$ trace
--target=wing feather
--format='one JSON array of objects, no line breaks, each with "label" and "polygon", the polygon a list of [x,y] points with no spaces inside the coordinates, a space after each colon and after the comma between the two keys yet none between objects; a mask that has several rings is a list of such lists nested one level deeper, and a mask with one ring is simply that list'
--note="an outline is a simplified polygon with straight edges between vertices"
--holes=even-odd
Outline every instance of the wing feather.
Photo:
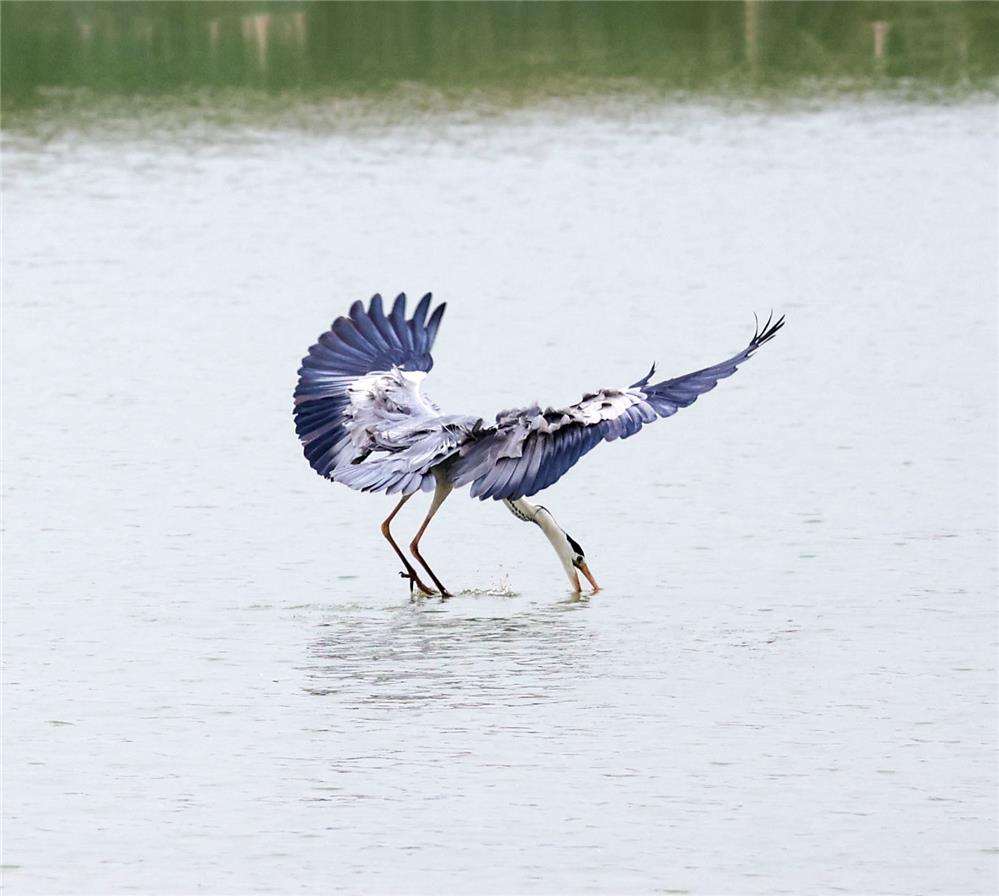
[{"label": "wing feather", "polygon": [[413,316],[409,322],[409,328],[415,349],[421,353],[427,350],[426,340],[427,338],[426,323],[425,322],[431,299],[431,294],[428,293],[421,298],[414,311]]},{"label": "wing feather", "polygon": [[355,301],[351,307],[349,314],[351,321],[368,343],[383,352],[389,352],[392,348],[374,322],[370,315],[366,313],[363,304],[359,301]]},{"label": "wing feather", "polygon": [[404,293],[400,293],[395,300],[389,319],[398,340],[406,352],[412,352],[414,348],[409,330],[408,323],[405,317],[406,305],[406,298]]},{"label": "wing feather", "polygon": [[434,343],[438,329],[440,325],[447,303],[443,303],[435,309],[428,322],[426,328],[426,337],[428,341],[428,345],[427,352],[429,348]]},{"label": "wing feather", "polygon": [[384,312],[381,294],[377,294],[372,297],[369,308],[369,316],[372,322],[381,334],[387,345],[396,350],[401,349],[396,335]]}]

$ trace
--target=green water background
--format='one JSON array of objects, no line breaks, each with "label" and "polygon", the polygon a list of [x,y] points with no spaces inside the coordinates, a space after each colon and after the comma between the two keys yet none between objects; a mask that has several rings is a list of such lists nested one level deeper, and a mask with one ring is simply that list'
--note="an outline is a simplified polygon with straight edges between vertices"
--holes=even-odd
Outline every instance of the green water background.
[{"label": "green water background", "polygon": [[501,92],[512,98],[540,94],[569,94],[598,89],[811,94],[830,91],[891,90],[925,95],[994,91],[999,77],[999,4],[988,2],[644,2],[402,2],[386,3],[160,2],[8,2],[2,4],[2,96],[6,112],[88,101],[101,96],[165,95],[192,90],[246,88],[259,92],[311,92],[353,95],[413,84],[455,95],[473,89]]}]

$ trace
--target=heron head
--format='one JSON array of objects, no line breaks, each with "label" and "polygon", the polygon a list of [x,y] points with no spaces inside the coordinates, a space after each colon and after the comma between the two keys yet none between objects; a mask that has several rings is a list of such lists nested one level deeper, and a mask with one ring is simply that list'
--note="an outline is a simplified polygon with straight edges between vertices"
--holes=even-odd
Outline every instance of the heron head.
[{"label": "heron head", "polygon": [[579,543],[558,526],[554,519],[546,508],[540,506],[533,520],[542,528],[555,550],[562,564],[573,590],[580,592],[581,588],[578,572],[582,572],[595,591],[600,589],[587,566],[583,549]]},{"label": "heron head", "polygon": [[595,591],[599,590],[599,587],[587,566],[583,549],[576,540],[571,537],[568,533],[563,533],[569,545],[572,552],[571,559],[571,563],[573,570],[569,573],[570,581],[577,592],[581,590],[578,576],[574,570],[579,570],[586,578]]}]

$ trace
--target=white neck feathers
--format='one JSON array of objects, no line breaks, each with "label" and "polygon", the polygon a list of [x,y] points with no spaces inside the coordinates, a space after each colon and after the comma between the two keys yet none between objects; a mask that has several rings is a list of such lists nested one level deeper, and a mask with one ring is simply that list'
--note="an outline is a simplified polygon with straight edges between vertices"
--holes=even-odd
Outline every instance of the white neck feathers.
[{"label": "white neck feathers", "polygon": [[515,501],[504,500],[504,503],[513,514],[523,521],[536,523],[542,530],[554,548],[565,571],[571,582],[576,581],[578,591],[578,578],[575,573],[573,562],[574,553],[566,534],[558,525],[550,513],[546,508],[534,505],[525,499],[521,498]]}]

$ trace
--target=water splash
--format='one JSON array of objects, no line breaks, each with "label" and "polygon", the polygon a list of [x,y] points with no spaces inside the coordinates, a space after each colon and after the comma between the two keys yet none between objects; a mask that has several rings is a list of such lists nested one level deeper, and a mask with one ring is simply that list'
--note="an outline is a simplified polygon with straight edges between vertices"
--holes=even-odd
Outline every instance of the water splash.
[{"label": "water splash", "polygon": [[505,573],[497,584],[484,587],[471,587],[462,589],[456,593],[463,596],[487,596],[510,597],[517,597],[520,593],[514,590],[510,584],[508,575]]}]

